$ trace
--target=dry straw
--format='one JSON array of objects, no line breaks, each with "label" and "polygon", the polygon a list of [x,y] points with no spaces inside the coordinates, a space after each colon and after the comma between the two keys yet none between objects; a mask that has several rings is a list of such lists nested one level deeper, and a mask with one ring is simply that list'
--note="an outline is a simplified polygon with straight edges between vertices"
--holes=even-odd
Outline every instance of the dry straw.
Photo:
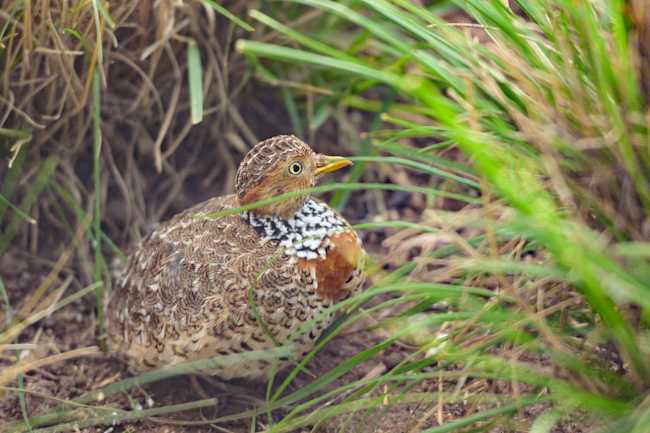
[{"label": "dry straw", "polygon": [[[37,202],[25,209],[19,204],[31,189],[46,157],[56,155],[61,161],[46,182],[46,191],[55,184],[70,193],[70,198],[79,209],[91,209],[90,203],[99,202],[102,224],[112,229],[111,237],[121,242],[136,237],[147,222],[159,220],[177,200],[188,177],[197,175],[218,194],[231,178],[236,156],[258,140],[237,107],[245,78],[243,58],[233,54],[232,42],[246,30],[224,15],[224,6],[237,15],[244,15],[248,1],[214,2],[160,0],[102,2],[98,0],[81,2],[40,0],[30,1],[2,0],[0,9],[0,147],[3,157],[0,174],[4,182],[0,204],[0,221],[24,217],[7,207],[6,199],[34,218],[47,205],[47,194],[39,193]],[[49,215],[37,225],[41,231],[54,219],[57,226],[76,222],[60,221],[78,215],[68,210],[57,216]],[[101,146],[95,146],[99,157],[93,162],[93,130],[99,134]],[[28,229],[24,223],[17,233],[26,246]],[[206,120],[192,126],[192,115]],[[188,57],[194,66],[198,71],[188,70]],[[93,82],[96,78],[99,92],[94,95]],[[95,102],[100,104],[100,110],[93,112]],[[99,182],[93,182],[93,173],[98,174]]]}]

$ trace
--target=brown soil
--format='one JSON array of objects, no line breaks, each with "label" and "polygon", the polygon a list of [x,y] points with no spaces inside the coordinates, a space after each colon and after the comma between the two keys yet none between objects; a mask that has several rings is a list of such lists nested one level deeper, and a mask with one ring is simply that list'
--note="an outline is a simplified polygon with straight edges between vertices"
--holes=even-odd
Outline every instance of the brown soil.
[{"label": "brown soil", "polygon": [[[226,384],[215,384],[203,378],[178,377],[131,390],[128,396],[124,393],[111,396],[102,404],[128,409],[138,404],[145,408],[152,403],[155,407],[215,397],[220,401],[217,407],[190,412],[178,413],[159,419],[133,422],[114,428],[103,426],[82,429],[83,432],[192,432],[215,431],[211,425],[180,425],[189,421],[200,421],[238,412],[251,406],[245,400],[252,399],[265,400],[266,383],[233,381]],[[57,399],[73,399],[87,392],[115,382],[130,375],[124,364],[106,355],[99,355],[75,359],[48,365],[24,374],[24,384],[27,413],[31,416],[49,413],[58,405]],[[320,421],[315,419],[310,429],[295,431],[403,433],[419,431],[488,408],[467,402],[440,405],[436,402],[413,404],[387,404],[380,409],[361,411]],[[38,357],[96,344],[94,300],[91,295],[62,309],[24,331],[19,338],[20,343],[37,343],[37,348],[31,356]],[[309,365],[311,372],[317,377],[332,369],[348,358],[381,341],[386,332],[366,330],[370,321],[356,326],[328,344]],[[11,304],[18,306],[46,275],[47,267],[27,258],[19,249],[14,248],[0,260],[0,272],[9,294]],[[371,360],[338,379],[330,388],[366,377],[373,377],[391,369],[413,352],[407,343],[399,343],[388,348]],[[500,425],[491,431],[495,433],[525,431],[530,422],[547,407],[539,404],[512,418],[500,418]],[[0,422],[18,421],[23,419],[17,392],[5,392],[0,399]],[[462,386],[473,394],[483,392],[501,392],[507,403],[511,390],[510,384],[470,380]],[[411,391],[424,393],[454,389],[458,384],[431,379],[417,384]],[[251,418],[242,421],[219,424],[219,431],[244,432],[251,431]],[[383,237],[376,234],[365,238],[369,248],[376,256],[384,249],[378,240]],[[590,431],[568,423],[553,433],[585,433]],[[314,379],[302,373],[289,390],[294,390]],[[389,390],[386,385],[369,392],[366,397],[385,395]],[[270,421],[264,415],[255,421],[257,430],[263,430]],[[6,353],[0,362],[6,367],[16,362]],[[322,406],[341,403],[338,397]],[[277,421],[284,412],[274,412]]]}]

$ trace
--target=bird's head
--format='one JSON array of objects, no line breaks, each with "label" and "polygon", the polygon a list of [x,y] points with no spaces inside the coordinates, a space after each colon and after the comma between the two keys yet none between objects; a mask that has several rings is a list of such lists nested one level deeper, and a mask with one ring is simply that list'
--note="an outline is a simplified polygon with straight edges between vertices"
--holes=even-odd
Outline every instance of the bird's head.
[{"label": "bird's head", "polygon": [[[352,165],[352,162],[342,157],[325,155],[316,153],[305,143],[293,135],[282,135],[270,138],[259,143],[249,151],[239,166],[236,177],[235,186],[238,199],[240,205],[246,205],[267,198],[289,192],[313,187],[319,175],[335,171],[346,166]],[[273,203],[269,205],[253,209],[253,213],[269,216],[274,215],[287,219],[296,213],[305,201],[306,196],[296,196],[289,199]]]}]

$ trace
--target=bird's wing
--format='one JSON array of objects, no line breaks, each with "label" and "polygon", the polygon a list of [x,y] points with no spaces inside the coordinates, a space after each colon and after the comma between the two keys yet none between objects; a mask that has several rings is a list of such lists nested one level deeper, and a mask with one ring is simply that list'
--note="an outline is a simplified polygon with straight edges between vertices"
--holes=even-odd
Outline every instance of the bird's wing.
[{"label": "bird's wing", "polygon": [[[251,346],[250,338],[266,347],[273,338],[264,334],[269,333],[283,339],[307,318],[309,312],[321,306],[315,292],[315,276],[291,264],[275,244],[263,242],[257,233],[237,215],[213,219],[200,218],[200,214],[235,207],[237,202],[233,195],[211,199],[187,210],[162,224],[143,241],[130,256],[125,273],[118,283],[107,307],[109,339],[117,350],[128,352],[138,358],[153,359],[146,354],[139,355],[153,346],[159,354],[153,357],[163,363],[170,362],[162,355],[173,349],[178,354],[187,351],[195,353],[190,358],[203,357],[213,353],[232,352],[235,345]],[[268,325],[260,327],[260,318]],[[203,353],[209,347],[210,353]]]}]

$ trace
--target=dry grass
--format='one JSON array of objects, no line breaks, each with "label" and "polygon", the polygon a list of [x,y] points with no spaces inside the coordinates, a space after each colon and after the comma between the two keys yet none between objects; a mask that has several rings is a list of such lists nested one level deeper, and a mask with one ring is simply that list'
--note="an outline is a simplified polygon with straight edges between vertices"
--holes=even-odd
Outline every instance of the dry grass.
[{"label": "dry grass", "polygon": [[[238,156],[258,139],[238,109],[239,99],[246,77],[242,58],[232,53],[231,46],[240,29],[203,2],[145,1],[110,2],[109,18],[93,7],[99,2],[53,2],[45,0],[33,2],[4,1],[0,9],[0,67],[2,80],[0,90],[0,142],[4,142],[5,162],[0,168],[0,177],[7,178],[9,158],[17,174],[10,200],[18,204],[32,185],[39,162],[54,154],[59,162],[47,188],[54,191],[53,184],[68,192],[72,201],[82,210],[90,211],[94,196],[100,194],[103,226],[118,243],[138,238],[148,224],[158,221],[175,206],[183,207],[195,197],[182,198],[184,184],[202,192],[209,188],[216,194],[228,188]],[[39,221],[37,228],[23,227],[18,234],[20,243],[34,253],[38,251],[40,242],[48,239],[47,233],[40,233],[46,226],[64,227],[76,214],[68,209],[58,215],[46,193],[42,194],[30,213]],[[205,122],[192,127],[187,81],[186,48],[191,39],[197,42],[202,55]],[[96,72],[101,80],[101,191],[94,191],[92,179],[93,77]],[[249,2],[234,1],[224,4],[234,12],[242,14]]]}]

